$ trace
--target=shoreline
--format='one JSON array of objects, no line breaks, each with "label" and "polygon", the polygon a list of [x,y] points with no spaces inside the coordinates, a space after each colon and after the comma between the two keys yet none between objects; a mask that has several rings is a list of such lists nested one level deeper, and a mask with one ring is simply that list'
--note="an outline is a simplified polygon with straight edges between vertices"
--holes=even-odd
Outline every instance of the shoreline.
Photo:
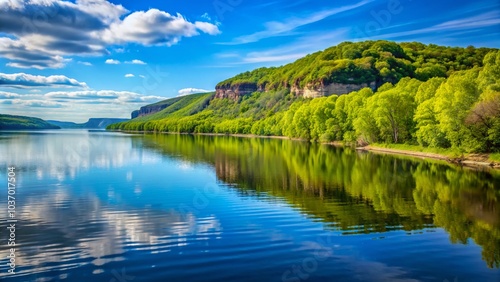
[{"label": "shoreline", "polygon": [[372,145],[366,145],[368,146],[361,147],[357,147],[356,150],[375,152],[385,153],[392,154],[406,155],[423,158],[427,158],[450,161],[451,159],[447,156],[435,153],[430,153],[415,151],[406,150],[398,149],[394,149],[374,146]]},{"label": "shoreline", "polygon": [[396,155],[403,155],[421,158],[424,159],[432,159],[443,160],[451,164],[473,168],[485,168],[500,169],[500,163],[486,160],[478,160],[468,156],[464,156],[459,158],[451,158],[445,155],[440,154],[436,153],[431,153],[415,151],[408,150],[387,148],[370,145],[363,147],[357,147],[356,150],[378,153]]},{"label": "shoreline", "polygon": [[[181,134],[195,135],[212,136],[226,136],[242,138],[251,138],[272,139],[278,139],[287,140],[300,141],[307,142],[307,140],[299,138],[293,138],[285,136],[278,136],[272,135],[268,136],[264,135],[244,134],[235,134],[215,133],[178,133]],[[177,133],[172,133],[175,134]]]},{"label": "shoreline", "polygon": [[[468,155],[461,158],[451,158],[445,155],[434,153],[430,153],[417,151],[398,149],[387,148],[370,145],[362,147],[356,147],[356,150],[361,151],[394,155],[399,155],[410,156],[418,158],[429,159],[443,160],[451,164],[473,168],[488,168],[500,170],[500,162],[496,162],[485,160],[479,160],[471,158]],[[307,140],[299,138],[293,138],[285,136],[269,136],[249,134],[236,134],[214,133],[185,133],[165,132],[143,131],[106,130],[109,131],[131,133],[151,133],[168,134],[191,135],[214,136],[226,136],[242,138],[251,138],[274,139],[291,140],[295,141],[308,142]],[[343,141],[334,141],[332,142],[317,142],[318,144],[329,145],[337,147],[349,147]]]}]

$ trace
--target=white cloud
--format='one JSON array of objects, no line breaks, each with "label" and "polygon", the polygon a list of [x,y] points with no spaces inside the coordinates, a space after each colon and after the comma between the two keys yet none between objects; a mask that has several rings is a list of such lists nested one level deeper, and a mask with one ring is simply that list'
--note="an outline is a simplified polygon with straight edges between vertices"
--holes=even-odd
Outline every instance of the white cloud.
[{"label": "white cloud", "polygon": [[79,0],[75,1],[61,0],[10,0],[0,2],[0,57],[7,58],[9,66],[20,68],[60,68],[65,66],[68,61],[68,56],[81,55],[100,55],[109,54],[108,48],[118,51],[123,46],[130,43],[146,45],[157,45],[170,46],[180,41],[182,37],[189,37],[198,35],[202,33],[213,35],[220,33],[218,27],[208,22],[189,22],[181,14],[174,15],[155,9],[131,13],[121,5],[116,5],[106,0]]},{"label": "white cloud", "polygon": [[91,66],[93,65],[89,62],[82,61],[78,61],[78,64],[81,64],[87,66]]},{"label": "white cloud", "polygon": [[363,0],[363,1],[350,5],[309,14],[302,17],[296,17],[290,18],[282,22],[272,21],[264,24],[266,29],[255,33],[235,38],[232,42],[226,43],[220,43],[230,45],[243,44],[257,42],[263,39],[268,38],[287,35],[296,29],[303,26],[317,22],[334,15],[361,7],[373,1],[374,0]]},{"label": "white cloud", "polygon": [[225,53],[219,53],[214,55],[218,58],[237,58],[241,56],[238,53],[234,52],[227,52]]},{"label": "white cloud", "polygon": [[144,78],[146,77],[143,75],[139,75],[139,77]]},{"label": "white cloud", "polygon": [[223,64],[217,67],[225,67],[243,64],[264,63],[287,63],[305,56],[306,55],[331,46],[346,40],[349,30],[346,28],[339,28],[332,32],[326,33],[311,33],[305,36],[300,37],[299,36],[295,42],[288,43],[283,46],[279,46],[263,50],[250,52],[241,54],[233,52],[215,54],[218,58],[225,61],[229,61],[226,65]]},{"label": "white cloud", "polygon": [[125,63],[130,64],[146,65],[146,63],[140,60],[136,59],[133,59],[135,60],[125,62]]},{"label": "white cloud", "polygon": [[211,21],[212,20],[209,14],[207,13],[205,13],[200,17],[209,21]]},{"label": "white cloud", "polygon": [[0,91],[0,99],[10,99],[17,98],[21,97],[21,95],[16,93],[6,92]]},{"label": "white cloud", "polygon": [[398,32],[387,34],[383,34],[379,36],[370,37],[361,39],[376,38],[382,38],[386,39],[391,38],[398,38],[407,36],[425,34],[439,32],[464,31],[479,28],[498,25],[500,24],[500,11],[493,11],[485,13],[479,15],[461,19],[444,22],[430,27],[419,29],[414,29],[406,31]]},{"label": "white cloud", "polygon": [[308,53],[297,53],[282,55],[273,54],[271,55],[262,55],[258,52],[254,53],[250,53],[244,58],[243,63],[256,63],[273,62],[292,61],[305,56]]},{"label": "white cloud", "polygon": [[60,108],[64,107],[64,104],[58,102],[45,100],[33,100],[17,99],[13,99],[11,100],[0,100],[0,103],[5,104],[14,105],[18,105],[23,107],[38,108]]},{"label": "white cloud", "polygon": [[87,91],[74,91],[70,92],[64,91],[60,91],[50,92],[43,95],[45,98],[52,99],[57,99],[62,100],[60,99],[71,100],[88,100],[101,99],[99,100],[106,99],[115,99],[119,97],[118,93],[114,91],[96,91],[91,90]]},{"label": "white cloud", "polygon": [[125,74],[126,79],[127,78],[132,78],[136,76],[133,74]]},{"label": "white cloud", "polygon": [[147,11],[140,11],[129,14],[123,20],[112,23],[108,29],[103,34],[104,40],[110,44],[136,43],[148,46],[157,45],[171,46],[179,42],[182,37],[190,37],[199,35],[199,31],[213,35],[220,33],[217,26],[207,22],[192,23],[186,20],[181,14],[173,15],[157,9],[151,9]]},{"label": "white cloud", "polygon": [[120,61],[113,59],[108,59],[104,62],[107,64],[120,64]]},{"label": "white cloud", "polygon": [[[166,99],[165,97],[150,95],[144,95],[133,92],[125,91],[101,90],[85,90],[83,91],[56,91],[43,94],[20,94],[0,91],[0,105],[4,113],[18,115],[25,115],[36,116],[45,119],[65,120],[72,121],[86,120],[90,117],[129,118],[132,111],[136,110],[142,106],[160,101]],[[51,110],[47,110],[47,108],[57,108],[57,111]]]},{"label": "white cloud", "polygon": [[10,74],[0,73],[0,86],[7,87],[19,88],[42,87],[73,87],[88,88],[87,84],[83,82],[80,82],[75,79],[67,77],[63,75],[54,75],[48,76],[34,75],[23,73],[18,73]]},{"label": "white cloud", "polygon": [[185,88],[178,91],[179,96],[183,96],[198,93],[205,93],[214,91],[212,90],[208,90],[196,88]]},{"label": "white cloud", "polygon": [[[19,68],[34,68],[38,69],[51,68],[61,68],[68,62],[72,59],[66,59],[59,55],[55,54],[50,54],[46,52],[34,49],[28,46],[21,40],[16,40],[5,37],[0,37],[0,57],[3,57],[9,60],[7,66]],[[2,14],[0,5],[0,20]],[[2,29],[0,24],[0,34]]]},{"label": "white cloud", "polygon": [[195,23],[196,28],[204,32],[205,33],[212,35],[216,35],[221,33],[219,29],[218,30],[218,26],[210,23],[197,21]]},{"label": "white cloud", "polygon": [[137,103],[154,102],[165,99],[164,97],[156,96],[148,96],[140,94],[133,92],[125,91],[103,90],[88,90],[84,91],[64,91],[50,92],[43,95],[46,99],[53,100],[64,101],[62,100],[77,102],[77,103],[100,104],[106,104],[115,103],[119,104],[128,103]]},{"label": "white cloud", "polygon": [[474,16],[467,18],[449,21],[437,25],[433,28],[440,29],[462,29],[475,28],[487,26],[496,25],[500,23],[500,11],[496,10],[497,11],[492,11],[484,13],[480,15]]}]

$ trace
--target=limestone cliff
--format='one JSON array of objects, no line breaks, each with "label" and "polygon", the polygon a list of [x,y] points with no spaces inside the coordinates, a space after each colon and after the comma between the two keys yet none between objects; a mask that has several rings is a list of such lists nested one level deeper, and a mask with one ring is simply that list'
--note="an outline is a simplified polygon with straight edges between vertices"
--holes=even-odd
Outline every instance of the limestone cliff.
[{"label": "limestone cliff", "polygon": [[216,94],[214,98],[220,98],[238,99],[238,97],[250,94],[257,91],[262,91],[262,89],[259,89],[255,83],[241,83],[243,84],[231,85],[225,85],[217,86],[216,89]]},{"label": "limestone cliff", "polygon": [[307,86],[304,88],[292,87],[290,91],[298,96],[302,96],[306,98],[313,98],[334,95],[338,95],[347,94],[351,92],[360,90],[364,88],[368,87],[375,91],[376,87],[376,82],[370,82],[372,83],[351,84],[333,83],[325,85],[321,85],[317,87],[311,86]]},{"label": "limestone cliff", "polygon": [[172,98],[168,99],[152,104],[147,105],[142,107],[138,110],[132,112],[131,114],[131,118],[134,119],[135,118],[153,114],[159,112],[168,107],[174,104],[183,98],[181,97],[174,97],[176,98]]},{"label": "limestone cliff", "polygon": [[[332,94],[338,95],[347,94],[353,91],[357,91],[363,88],[369,87],[373,90],[376,90],[376,82],[369,83],[365,83],[357,84],[353,83],[349,84],[339,83],[333,83],[325,85],[315,86],[310,85],[303,88],[296,86],[292,86],[289,90],[297,96],[302,96],[306,98],[313,98],[334,95]],[[235,100],[242,96],[250,94],[257,91],[260,92],[265,92],[265,88],[254,83],[242,83],[244,84],[232,85],[220,85],[216,87],[216,94],[213,98],[227,98]]]},{"label": "limestone cliff", "polygon": [[160,111],[164,109],[170,105],[171,104],[154,104],[150,105],[147,105],[142,107],[138,110],[136,110],[131,113],[131,117],[132,119],[143,116],[155,113]]}]

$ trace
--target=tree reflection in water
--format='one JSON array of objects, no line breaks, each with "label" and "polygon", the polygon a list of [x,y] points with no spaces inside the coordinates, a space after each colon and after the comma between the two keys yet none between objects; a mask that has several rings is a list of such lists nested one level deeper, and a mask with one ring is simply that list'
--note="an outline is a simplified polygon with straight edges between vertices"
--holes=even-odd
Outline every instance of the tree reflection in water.
[{"label": "tree reflection in water", "polygon": [[331,228],[350,234],[404,230],[410,231],[441,226],[448,232],[451,242],[466,244],[470,238],[482,247],[482,257],[489,267],[500,267],[500,174],[496,171],[474,171],[450,165],[445,162],[358,152],[354,150],[287,140],[183,135],[160,135],[145,135],[140,145],[189,162],[203,162],[215,166],[217,177],[223,182],[235,184],[240,193],[263,193],[285,199],[308,215],[324,222]]}]

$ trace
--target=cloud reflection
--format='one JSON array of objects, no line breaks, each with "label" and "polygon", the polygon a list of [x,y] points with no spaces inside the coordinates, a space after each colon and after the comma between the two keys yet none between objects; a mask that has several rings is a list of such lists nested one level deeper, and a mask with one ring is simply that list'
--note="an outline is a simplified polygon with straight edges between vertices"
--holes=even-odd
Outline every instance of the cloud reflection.
[{"label": "cloud reflection", "polygon": [[[124,207],[120,208],[105,205],[95,194],[88,194],[83,198],[72,195],[68,192],[71,187],[58,187],[41,199],[39,195],[34,194],[27,197],[24,204],[18,208],[22,224],[18,237],[18,248],[16,252],[16,263],[24,268],[28,268],[30,273],[45,273],[56,269],[77,267],[87,263],[99,267],[108,263],[125,260],[124,253],[130,249],[155,253],[162,253],[167,252],[190,245],[195,245],[194,250],[201,252],[207,251],[208,245],[195,242],[221,239],[222,229],[220,221],[213,215],[202,217],[198,217],[190,213],[184,214],[174,210],[163,210],[148,208],[137,209]],[[0,257],[5,258],[8,254],[8,249],[0,248]],[[0,267],[0,278],[6,273],[3,263]],[[6,218],[0,218],[3,223]]]},{"label": "cloud reflection", "polygon": [[[38,180],[46,178],[55,178],[62,181],[68,178],[74,179],[77,173],[92,168],[98,168],[107,169],[121,167],[131,163],[157,163],[161,160],[159,156],[137,148],[136,142],[142,142],[132,137],[118,134],[103,132],[92,132],[84,130],[60,130],[56,139],[52,134],[45,132],[15,133],[7,134],[3,133],[0,139],[0,165],[15,165],[19,170],[24,169],[34,171]],[[126,177],[132,179],[132,173]],[[111,138],[113,142],[109,142]]]}]

